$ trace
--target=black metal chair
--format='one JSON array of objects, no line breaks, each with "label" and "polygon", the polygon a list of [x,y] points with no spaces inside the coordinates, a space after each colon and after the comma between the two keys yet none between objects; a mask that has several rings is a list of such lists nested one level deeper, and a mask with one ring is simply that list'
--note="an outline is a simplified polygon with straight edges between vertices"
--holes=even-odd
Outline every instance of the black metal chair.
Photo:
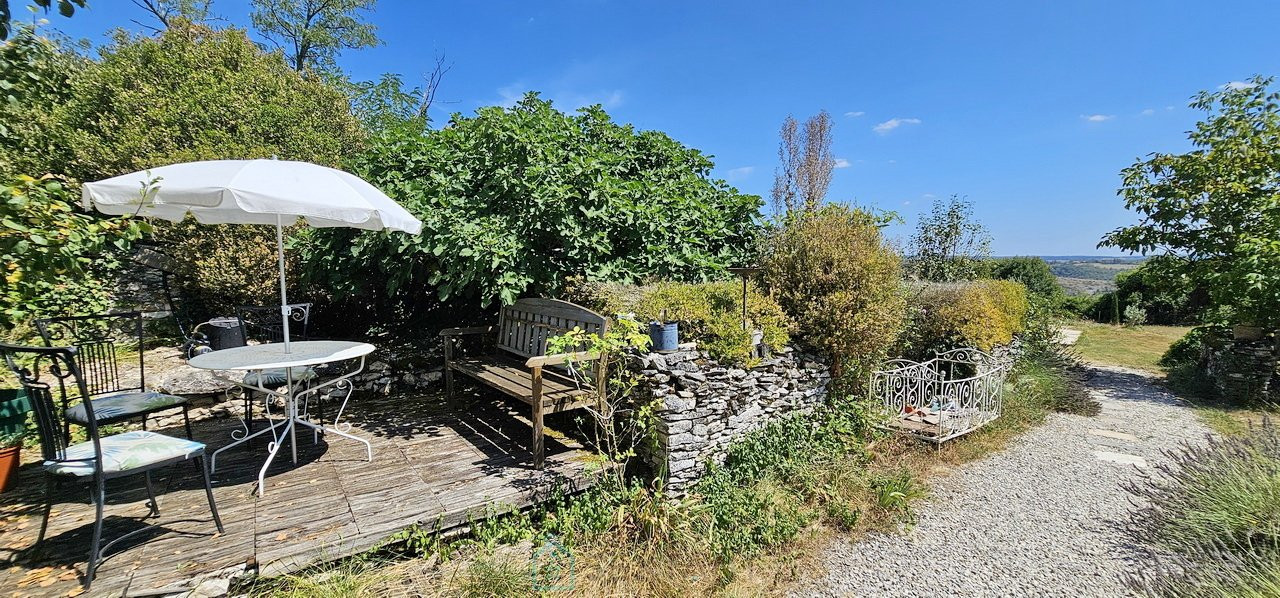
[{"label": "black metal chair", "polygon": [[[92,402],[99,426],[140,418],[145,431],[147,415],[181,408],[188,440],[193,438],[189,416],[189,398],[152,391],[146,387],[144,355],[145,341],[142,313],[138,312],[51,318],[37,320],[35,324],[46,346],[75,346],[78,350],[75,355],[79,369],[85,376],[88,394],[80,395],[75,388],[63,389],[62,398],[67,424],[87,425],[89,409],[85,403]],[[126,371],[122,372],[122,353],[137,351],[137,383]],[[77,399],[79,404],[71,405]]]},{"label": "black metal chair", "polygon": [[[236,314],[245,337],[249,340],[259,343],[282,343],[284,336],[283,311],[280,305],[264,306],[240,306],[236,308]],[[252,434],[252,407],[255,396],[250,387],[273,389],[285,386],[287,379],[285,368],[246,372],[242,381],[246,388],[244,393],[245,433]],[[307,340],[307,331],[313,303],[295,303],[289,304],[290,340]],[[295,367],[291,373],[294,382],[309,382],[317,377],[317,369],[310,367]]]},{"label": "black metal chair", "polygon": [[74,347],[30,347],[0,343],[0,351],[8,368],[18,377],[32,406],[42,451],[43,468],[47,475],[45,505],[42,522],[36,545],[42,544],[47,529],[56,484],[59,479],[91,484],[91,493],[96,513],[84,584],[86,590],[91,585],[97,568],[111,547],[122,540],[154,528],[145,527],[132,531],[102,545],[106,480],[140,474],[144,475],[150,510],[148,517],[158,517],[159,509],[151,479],[152,470],[194,459],[203,476],[204,486],[214,522],[219,533],[224,531],[213,496],[205,454],[205,445],[195,441],[167,436],[144,430],[100,437],[94,401],[84,402],[87,441],[70,444],[65,419],[69,413],[55,404],[54,393],[56,388],[63,405],[67,402],[67,387],[75,388],[81,397],[90,395],[87,381],[79,366],[79,350]]}]

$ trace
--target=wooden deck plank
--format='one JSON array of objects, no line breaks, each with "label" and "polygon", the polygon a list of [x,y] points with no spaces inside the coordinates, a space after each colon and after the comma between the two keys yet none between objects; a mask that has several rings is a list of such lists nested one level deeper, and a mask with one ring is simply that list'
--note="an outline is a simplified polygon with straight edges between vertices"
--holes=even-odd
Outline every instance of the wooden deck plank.
[{"label": "wooden deck plank", "polygon": [[[265,498],[254,495],[258,472],[267,451],[265,442],[223,453],[214,476],[215,495],[227,533],[215,536],[198,470],[188,465],[157,481],[162,516],[146,520],[141,480],[121,480],[108,485],[108,535],[140,526],[157,526],[157,536],[130,546],[103,563],[91,595],[139,594],[187,588],[191,576],[236,567],[253,558],[264,575],[284,573],[321,560],[347,556],[373,547],[411,524],[448,527],[466,524],[471,519],[514,508],[526,508],[545,498],[554,483],[585,479],[585,452],[573,438],[549,439],[546,470],[534,470],[528,446],[529,424],[517,411],[491,396],[462,396],[462,411],[447,412],[440,397],[357,397],[352,400],[350,418],[355,434],[372,439],[375,459],[368,463],[362,444],[330,434],[313,445],[311,433],[299,433],[298,465],[291,464],[287,445],[268,472]],[[83,571],[94,512],[82,489],[66,488],[58,495],[47,546],[55,560],[37,556],[31,546],[38,530],[43,481],[37,466],[30,462],[21,470],[17,488],[0,497],[0,586],[42,594],[65,594],[80,583],[73,573]],[[229,432],[237,426],[233,420],[197,421],[196,436],[214,450],[231,442]],[[35,584],[52,576],[68,576],[43,588]]]}]

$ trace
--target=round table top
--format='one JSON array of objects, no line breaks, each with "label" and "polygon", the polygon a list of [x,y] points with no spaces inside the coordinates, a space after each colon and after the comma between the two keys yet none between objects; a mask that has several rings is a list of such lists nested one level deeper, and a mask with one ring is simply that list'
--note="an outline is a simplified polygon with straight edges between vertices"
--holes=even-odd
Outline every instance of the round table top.
[{"label": "round table top", "polygon": [[373,352],[377,347],[367,343],[344,341],[292,341],[290,345],[291,352],[285,353],[283,343],[271,343],[238,347],[209,352],[191,358],[188,362],[192,367],[211,370],[258,370],[287,368],[322,364],[362,357]]}]

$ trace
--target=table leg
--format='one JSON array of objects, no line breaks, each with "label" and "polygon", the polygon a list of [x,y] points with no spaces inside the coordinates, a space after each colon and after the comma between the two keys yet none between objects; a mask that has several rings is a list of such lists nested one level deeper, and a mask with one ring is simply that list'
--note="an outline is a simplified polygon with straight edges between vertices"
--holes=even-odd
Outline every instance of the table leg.
[{"label": "table leg", "polygon": [[[294,382],[292,378],[292,368],[285,367],[285,372],[286,376],[287,400],[289,415],[291,422],[299,420]],[[289,429],[291,449],[292,463],[297,465],[297,452],[296,427],[291,425]]]},{"label": "table leg", "polygon": [[326,433],[333,433],[343,437],[358,441],[365,444],[367,453],[367,460],[372,462],[372,451],[370,442],[363,438],[333,428],[315,424],[306,420],[298,419],[297,423]]},{"label": "table leg", "polygon": [[270,466],[280,449],[286,437],[294,428],[294,420],[290,419],[286,424],[286,429],[277,442],[271,444],[268,456],[264,464],[260,470],[258,478],[258,495],[260,499],[264,494],[264,483],[265,475]]},{"label": "table leg", "polygon": [[239,439],[213,452],[210,459],[210,467],[211,471],[216,471],[216,461],[219,454],[224,451],[245,443],[254,438],[269,432],[274,432],[277,426],[281,424],[284,420],[268,420],[268,426],[248,436]]}]

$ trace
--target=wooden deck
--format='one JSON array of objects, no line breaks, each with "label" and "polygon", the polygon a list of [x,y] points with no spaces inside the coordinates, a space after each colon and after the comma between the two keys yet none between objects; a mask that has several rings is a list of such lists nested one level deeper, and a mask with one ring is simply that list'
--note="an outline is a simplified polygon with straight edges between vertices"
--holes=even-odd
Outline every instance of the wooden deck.
[{"label": "wooden deck", "polygon": [[[476,392],[461,393],[465,406],[447,410],[438,397],[354,397],[349,408],[354,432],[373,442],[374,462],[365,462],[363,445],[334,435],[313,445],[311,434],[299,434],[298,464],[289,463],[287,446],[269,471],[265,498],[254,497],[257,471],[265,457],[265,441],[221,454],[213,485],[226,534],[216,535],[197,470],[191,465],[181,465],[156,478],[161,512],[157,519],[142,520],[147,511],[141,477],[109,483],[105,540],[141,526],[154,526],[155,534],[141,534],[102,563],[91,595],[146,595],[185,590],[196,576],[248,564],[268,577],[368,549],[414,523],[445,529],[541,501],[555,488],[580,489],[592,484],[599,468],[591,454],[570,437],[548,437],[546,469],[532,470],[526,407]],[[84,487],[66,486],[55,504],[42,555],[32,548],[40,523],[42,475],[28,454],[17,487],[0,496],[0,595],[76,595],[84,569],[94,511]],[[235,420],[198,421],[195,435],[213,450],[230,442],[230,431],[239,427]],[[570,413],[547,420],[550,427],[570,433],[575,426]]]}]

